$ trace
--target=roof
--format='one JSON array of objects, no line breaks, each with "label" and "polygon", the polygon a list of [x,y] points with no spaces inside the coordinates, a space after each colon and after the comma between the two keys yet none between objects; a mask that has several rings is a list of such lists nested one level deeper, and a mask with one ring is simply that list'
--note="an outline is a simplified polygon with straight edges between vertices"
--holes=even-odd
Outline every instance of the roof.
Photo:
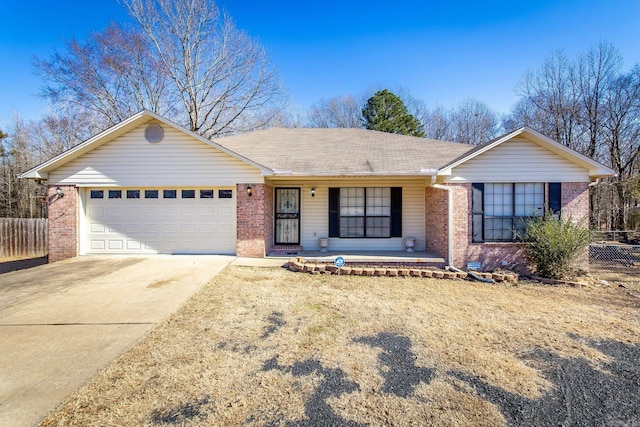
[{"label": "roof", "polygon": [[20,178],[46,179],[50,172],[123,134],[145,123],[155,120],[172,127],[200,141],[258,169],[266,176],[385,176],[389,175],[404,176],[449,176],[453,168],[503,143],[521,135],[543,147],[585,168],[591,178],[596,178],[615,175],[614,171],[527,127],[522,128],[479,146],[414,137],[362,129],[346,128],[274,128],[231,136],[211,141],[157,114],[144,110],[118,124],[53,158],[21,174]]},{"label": "roof", "polygon": [[214,140],[220,145],[271,169],[275,175],[331,175],[335,176],[384,175],[435,175],[436,170],[472,149],[470,145],[354,128],[273,128],[265,130],[257,131]]},{"label": "roof", "polygon": [[615,176],[615,171],[553,140],[529,127],[526,126],[494,139],[484,144],[477,146],[455,158],[438,170],[438,175],[450,175],[453,168],[476,157],[489,150],[497,146],[518,136],[522,136],[566,159],[588,170],[590,178],[598,178],[611,176]]}]

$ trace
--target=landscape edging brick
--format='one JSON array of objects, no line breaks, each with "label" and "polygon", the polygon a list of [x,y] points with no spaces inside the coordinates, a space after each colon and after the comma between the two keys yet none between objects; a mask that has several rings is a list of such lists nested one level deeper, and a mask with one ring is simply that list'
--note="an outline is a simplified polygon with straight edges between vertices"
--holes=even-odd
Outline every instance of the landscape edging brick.
[{"label": "landscape edging brick", "polygon": [[[444,279],[451,280],[466,279],[468,273],[448,271],[431,267],[426,268],[417,266],[408,267],[405,265],[400,265],[392,267],[345,267],[339,268],[332,264],[327,263],[307,262],[301,257],[298,257],[289,259],[287,266],[291,271],[298,272],[304,272],[312,274],[339,275],[365,276],[388,277],[419,277]],[[518,282],[519,276],[516,274],[482,272],[477,274],[484,278],[492,279],[498,282],[514,284]]]}]

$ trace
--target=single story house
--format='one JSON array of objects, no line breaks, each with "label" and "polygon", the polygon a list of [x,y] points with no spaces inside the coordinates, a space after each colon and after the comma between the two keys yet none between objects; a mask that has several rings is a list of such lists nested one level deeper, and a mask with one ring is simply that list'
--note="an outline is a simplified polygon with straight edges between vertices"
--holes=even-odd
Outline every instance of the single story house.
[{"label": "single story house", "polygon": [[445,259],[448,264],[463,268],[469,261],[480,261],[486,268],[499,262],[518,260],[522,246],[514,241],[514,230],[519,228],[522,218],[552,210],[577,220],[589,216],[589,184],[597,179],[614,175],[612,170],[526,127],[476,147],[468,145],[359,129],[269,129],[222,138],[210,141],[150,111],[142,111],[20,176],[47,182],[49,211],[49,258],[51,262],[86,254],[147,254],[151,253],[230,254],[259,258],[281,247],[319,250],[319,238],[329,238],[329,251],[404,251],[406,238],[412,238],[416,251],[427,251]]}]

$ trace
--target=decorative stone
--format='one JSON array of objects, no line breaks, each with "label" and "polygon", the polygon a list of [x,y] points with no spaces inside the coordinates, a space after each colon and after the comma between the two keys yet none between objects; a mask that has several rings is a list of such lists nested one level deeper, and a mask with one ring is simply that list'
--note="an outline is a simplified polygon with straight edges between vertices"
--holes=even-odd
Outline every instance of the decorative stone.
[{"label": "decorative stone", "polygon": [[297,272],[303,271],[304,269],[304,264],[300,263],[296,261],[290,261],[288,264],[290,270]]},{"label": "decorative stone", "polygon": [[401,276],[409,276],[410,274],[410,270],[405,268],[403,269],[398,269],[398,275]]},{"label": "decorative stone", "polygon": [[422,275],[422,270],[416,269],[411,269],[410,271],[410,275],[416,277],[421,277]]},{"label": "decorative stone", "polygon": [[326,271],[326,267],[328,266],[324,265],[318,264],[315,269],[316,270],[320,272],[322,272]]},{"label": "decorative stone", "polygon": [[442,271],[433,271],[432,273],[432,277],[441,279],[442,278],[444,277],[444,272]]},{"label": "decorative stone", "polygon": [[398,276],[399,271],[396,269],[392,269],[390,268],[385,270],[387,270],[387,275],[391,277],[395,277]]},{"label": "decorative stone", "polygon": [[351,269],[351,275],[362,275],[363,273],[363,268],[358,267],[354,267],[352,268]]},{"label": "decorative stone", "polygon": [[377,276],[385,276],[387,271],[385,268],[375,268],[374,270],[374,274]]},{"label": "decorative stone", "polygon": [[326,270],[333,273],[333,272],[337,272],[338,268],[337,266],[333,265],[327,265],[326,268]]},{"label": "decorative stone", "polygon": [[442,274],[444,279],[453,279],[457,278],[457,274],[455,272],[451,272],[447,271],[446,272],[442,272]]},{"label": "decorative stone", "polygon": [[368,276],[373,276],[375,272],[375,269],[373,268],[363,268],[363,275]]},{"label": "decorative stone", "polygon": [[426,278],[430,278],[433,277],[433,270],[423,270],[422,272],[422,276]]},{"label": "decorative stone", "polygon": [[306,272],[313,272],[315,269],[315,264],[304,264],[303,271]]}]

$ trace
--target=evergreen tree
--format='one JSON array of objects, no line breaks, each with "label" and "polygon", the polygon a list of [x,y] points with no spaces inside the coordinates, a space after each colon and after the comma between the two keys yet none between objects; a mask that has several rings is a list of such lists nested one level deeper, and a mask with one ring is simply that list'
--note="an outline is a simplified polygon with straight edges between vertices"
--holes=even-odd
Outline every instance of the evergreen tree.
[{"label": "evergreen tree", "polygon": [[385,89],[375,93],[367,102],[362,111],[364,123],[367,129],[412,136],[424,137],[424,133],[423,126],[414,116],[409,113],[407,108],[399,97]]}]

